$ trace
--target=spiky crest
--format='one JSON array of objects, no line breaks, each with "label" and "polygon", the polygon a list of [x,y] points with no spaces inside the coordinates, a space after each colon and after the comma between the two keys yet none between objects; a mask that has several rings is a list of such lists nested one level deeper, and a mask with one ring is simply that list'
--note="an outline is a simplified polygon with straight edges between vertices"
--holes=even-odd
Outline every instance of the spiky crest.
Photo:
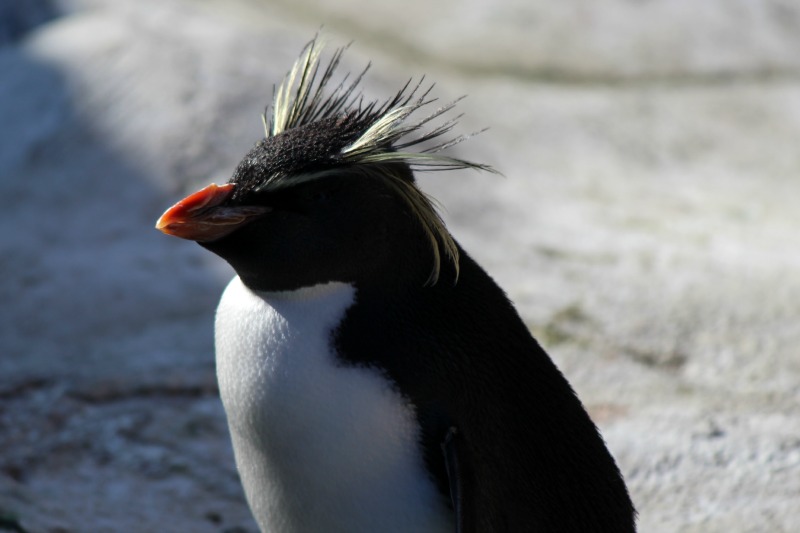
[{"label": "spiky crest", "polygon": [[[337,117],[357,132],[352,141],[331,156],[331,163],[327,168],[317,169],[297,175],[272,175],[258,190],[275,189],[325,177],[336,173],[343,167],[371,176],[384,178],[391,187],[407,204],[420,223],[431,244],[434,256],[434,266],[426,284],[436,284],[441,266],[440,244],[445,254],[454,264],[457,280],[459,267],[458,249],[434,205],[434,201],[403,176],[391,171],[392,163],[407,164],[414,170],[447,170],[471,168],[496,173],[492,167],[441,154],[444,150],[469,138],[474,134],[457,136],[447,140],[440,140],[453,129],[461,115],[425,130],[433,121],[453,109],[463,97],[433,110],[421,119],[409,120],[412,114],[436,101],[428,97],[434,84],[423,89],[424,77],[414,85],[410,79],[390,100],[365,102],[358,86],[370,65],[348,83],[349,74],[329,93],[328,87],[347,46],[336,50],[320,75],[320,58],[324,43],[317,37],[306,45],[298,58],[275,92],[271,118],[267,121],[267,113],[262,115],[267,141],[288,131],[320,121]],[[431,141],[439,141],[417,152],[408,149]]]}]

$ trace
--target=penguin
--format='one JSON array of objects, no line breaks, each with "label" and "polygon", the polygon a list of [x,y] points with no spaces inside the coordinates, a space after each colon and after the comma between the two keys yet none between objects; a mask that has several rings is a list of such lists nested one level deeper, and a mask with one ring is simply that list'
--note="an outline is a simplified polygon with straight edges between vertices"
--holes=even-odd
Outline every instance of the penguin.
[{"label": "penguin", "polygon": [[323,45],[317,37],[307,45],[275,93],[270,119],[262,115],[266,135],[241,160],[227,184],[212,184],[178,202],[164,213],[155,227],[167,234],[195,241],[230,264],[237,274],[223,293],[215,318],[216,371],[238,470],[252,514],[263,532],[421,533],[566,532],[634,532],[636,514],[619,468],[573,389],[529,331],[505,293],[449,233],[432,200],[416,185],[414,171],[472,169],[496,172],[492,167],[446,155],[446,149],[469,136],[449,137],[456,121],[442,118],[458,101],[431,110],[430,88],[410,81],[388,100],[366,102],[360,92],[361,74],[336,85],[331,83],[345,48],[337,49],[326,63],[319,60]]}]

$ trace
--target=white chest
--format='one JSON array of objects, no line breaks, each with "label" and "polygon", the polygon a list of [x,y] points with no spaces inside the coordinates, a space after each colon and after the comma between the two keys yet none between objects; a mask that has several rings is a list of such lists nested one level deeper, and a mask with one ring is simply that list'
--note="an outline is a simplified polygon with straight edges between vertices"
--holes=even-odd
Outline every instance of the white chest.
[{"label": "white chest", "polygon": [[452,532],[454,520],[424,469],[418,443],[418,432],[413,409],[377,370],[343,366],[336,361],[330,344],[331,334],[355,299],[355,290],[347,284],[333,283],[286,293],[253,293],[236,278],[230,283],[221,300],[216,317],[216,363],[221,396],[227,414],[237,464],[248,501],[261,530],[271,532]]}]

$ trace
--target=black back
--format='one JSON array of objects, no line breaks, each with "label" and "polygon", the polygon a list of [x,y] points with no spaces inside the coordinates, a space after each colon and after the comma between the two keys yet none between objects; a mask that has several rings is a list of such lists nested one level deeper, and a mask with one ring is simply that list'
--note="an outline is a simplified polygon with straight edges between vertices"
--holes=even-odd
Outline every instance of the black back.
[{"label": "black back", "polygon": [[448,428],[455,425],[462,437],[465,484],[472,492],[461,496],[467,504],[464,522],[471,525],[470,531],[489,532],[558,531],[634,531],[634,509],[619,471],[595,427],[571,387],[530,333],[501,289],[462,249],[459,281],[454,286],[451,271],[435,286],[359,283],[356,302],[334,335],[340,356],[350,364],[379,367],[394,380],[399,391],[412,401],[421,427],[425,461],[444,497],[450,497],[441,445]]}]

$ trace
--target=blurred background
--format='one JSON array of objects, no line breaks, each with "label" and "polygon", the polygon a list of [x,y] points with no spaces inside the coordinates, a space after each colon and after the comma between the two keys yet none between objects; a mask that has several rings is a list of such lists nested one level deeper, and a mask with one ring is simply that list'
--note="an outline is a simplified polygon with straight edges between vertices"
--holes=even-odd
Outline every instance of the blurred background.
[{"label": "blurred background", "polygon": [[792,0],[634,0],[375,2],[304,0],[0,0],[0,532],[255,532],[237,478],[213,372],[213,312],[232,270],[193,243],[167,238],[152,228],[158,215],[185,194],[213,181],[224,182],[242,155],[263,135],[259,115],[302,47],[321,27],[333,46],[355,41],[345,57],[345,70],[359,70],[373,61],[364,91],[369,98],[385,98],[412,76],[426,75],[443,101],[466,94],[459,133],[491,129],[452,149],[456,155],[495,166],[505,177],[465,171],[418,176],[423,188],[441,202],[452,233],[504,287],[533,331],[569,378],[599,425],[627,480],[645,532],[784,532],[800,530],[800,148],[800,4]]}]

